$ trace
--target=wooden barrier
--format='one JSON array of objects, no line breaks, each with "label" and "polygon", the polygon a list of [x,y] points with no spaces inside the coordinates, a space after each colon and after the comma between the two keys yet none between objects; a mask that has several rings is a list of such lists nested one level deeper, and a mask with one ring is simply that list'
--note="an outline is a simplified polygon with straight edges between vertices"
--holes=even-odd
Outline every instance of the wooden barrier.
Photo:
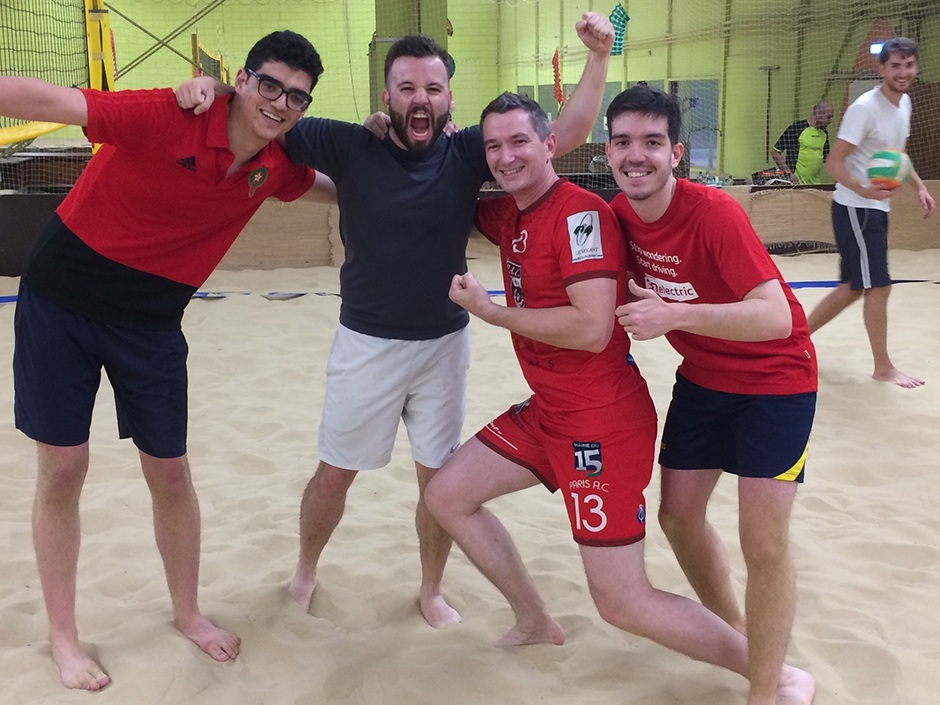
[{"label": "wooden barrier", "polygon": [[[831,191],[806,187],[758,189],[750,186],[733,186],[723,188],[743,206],[763,243],[807,240],[834,243],[831,222]],[[889,216],[889,247],[893,249],[920,250],[940,247],[940,213],[926,219],[915,191],[906,185],[892,200],[892,209]],[[925,182],[930,193],[940,202],[940,180]]]},{"label": "wooden barrier", "polygon": [[[220,268],[229,270],[291,268],[332,265],[339,266],[343,260],[343,248],[339,235],[339,207],[300,200],[287,204],[269,200],[262,205],[220,264]],[[724,189],[744,207],[761,239],[767,243],[810,240],[832,243],[831,214],[831,192],[822,189],[794,188],[759,189],[748,186],[731,186]],[[63,196],[9,194],[0,196],[0,275],[17,277],[25,250]],[[940,247],[940,213],[925,220],[914,190],[905,186],[894,200],[889,222],[889,244],[892,249],[920,250]],[[927,181],[928,190],[940,200],[940,181]]]},{"label": "wooden barrier", "polygon": [[218,266],[226,270],[293,268],[330,265],[339,266],[342,262],[342,248],[339,238],[339,211],[337,206],[298,200],[287,204],[269,198],[257,211]]}]

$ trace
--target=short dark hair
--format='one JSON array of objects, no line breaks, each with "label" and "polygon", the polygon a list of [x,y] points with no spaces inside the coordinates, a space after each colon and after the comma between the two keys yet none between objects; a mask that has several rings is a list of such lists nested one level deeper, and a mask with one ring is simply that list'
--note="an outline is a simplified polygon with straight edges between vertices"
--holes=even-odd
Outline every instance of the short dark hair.
[{"label": "short dark hair", "polygon": [[667,132],[671,145],[678,144],[681,125],[681,109],[676,97],[657,88],[646,85],[638,84],[618,94],[611,102],[607,110],[607,117],[608,131],[614,119],[626,112],[634,112],[650,116],[661,116],[667,118],[668,128]]},{"label": "short dark hair", "polygon": [[517,110],[521,110],[528,114],[532,126],[541,141],[545,141],[551,132],[551,126],[548,116],[539,104],[526,96],[509,92],[504,92],[485,107],[481,114],[480,122],[481,126],[487,116],[493,113],[502,114]]},{"label": "short dark hair", "polygon": [[393,62],[401,57],[410,57],[414,58],[435,57],[439,58],[447,69],[451,57],[434,39],[426,35],[414,34],[405,36],[392,43],[385,60],[384,71],[386,86]]},{"label": "short dark hair", "polygon": [[916,59],[918,58],[918,46],[916,42],[911,39],[904,37],[898,37],[886,40],[879,55],[879,62],[883,65],[887,63],[893,53],[899,54],[903,59],[912,56]]},{"label": "short dark hair", "polygon": [[271,61],[283,63],[293,69],[301,71],[309,75],[311,79],[311,90],[315,87],[324,70],[319,54],[310,42],[303,36],[289,30],[284,30],[271,33],[263,37],[251,48],[245,61],[245,68],[258,71],[264,63]]}]

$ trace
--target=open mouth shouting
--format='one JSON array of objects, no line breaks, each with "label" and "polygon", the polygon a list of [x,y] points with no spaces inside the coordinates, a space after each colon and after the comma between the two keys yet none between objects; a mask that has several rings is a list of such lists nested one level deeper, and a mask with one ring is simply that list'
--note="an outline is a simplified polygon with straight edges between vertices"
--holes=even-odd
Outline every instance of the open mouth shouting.
[{"label": "open mouth shouting", "polygon": [[388,108],[393,131],[405,148],[415,153],[424,153],[431,149],[442,133],[447,120],[446,113],[435,119],[435,115],[426,107],[413,107],[406,112],[398,112],[392,107]]},{"label": "open mouth shouting", "polygon": [[412,138],[417,141],[424,141],[432,138],[432,121],[430,113],[420,107],[411,111],[410,115],[409,126]]}]

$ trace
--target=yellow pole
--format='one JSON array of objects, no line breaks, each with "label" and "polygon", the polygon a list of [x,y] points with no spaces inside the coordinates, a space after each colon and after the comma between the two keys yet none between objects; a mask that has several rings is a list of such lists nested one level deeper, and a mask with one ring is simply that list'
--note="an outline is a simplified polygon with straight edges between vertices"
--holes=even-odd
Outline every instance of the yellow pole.
[{"label": "yellow pole", "polygon": [[[89,86],[93,89],[109,91],[114,90],[114,61],[112,49],[109,15],[103,0],[84,0],[85,11],[89,74]],[[93,153],[98,151],[100,144],[92,144]]]},{"label": "yellow pole", "polygon": [[114,59],[112,50],[110,24],[108,11],[105,6],[104,0],[84,0],[86,24],[87,43],[89,62],[89,84],[91,88],[101,90],[110,91],[114,90]]}]

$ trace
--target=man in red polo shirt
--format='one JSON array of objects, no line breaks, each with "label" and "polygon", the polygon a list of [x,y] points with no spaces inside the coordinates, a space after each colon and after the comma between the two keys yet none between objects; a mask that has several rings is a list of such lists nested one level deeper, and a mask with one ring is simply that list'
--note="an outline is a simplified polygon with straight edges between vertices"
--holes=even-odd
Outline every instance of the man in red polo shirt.
[{"label": "man in red polo shirt", "polygon": [[58,122],[83,126],[89,140],[103,144],[27,255],[16,307],[14,366],[16,426],[38,444],[38,475],[33,517],[34,544],[50,629],[50,649],[65,687],[97,691],[111,681],[102,666],[80,645],[74,613],[77,564],[80,536],[78,501],[88,467],[90,419],[103,366],[114,389],[120,436],[133,438],[152,497],[156,540],[163,560],[177,627],[217,662],[236,658],[240,638],[210,622],[197,607],[200,513],[186,457],[187,347],[180,325],[184,307],[217,264],[240,231],[268,196],[291,201],[305,194],[317,200],[335,199],[331,181],[302,166],[292,164],[275,141],[298,121],[311,101],[310,94],[323,70],[319,55],[305,37],[286,31],[267,35],[253,47],[237,76],[235,94],[201,116],[180,110],[172,90],[104,92],[60,87],[32,78],[0,77],[0,114],[26,120]]}]

